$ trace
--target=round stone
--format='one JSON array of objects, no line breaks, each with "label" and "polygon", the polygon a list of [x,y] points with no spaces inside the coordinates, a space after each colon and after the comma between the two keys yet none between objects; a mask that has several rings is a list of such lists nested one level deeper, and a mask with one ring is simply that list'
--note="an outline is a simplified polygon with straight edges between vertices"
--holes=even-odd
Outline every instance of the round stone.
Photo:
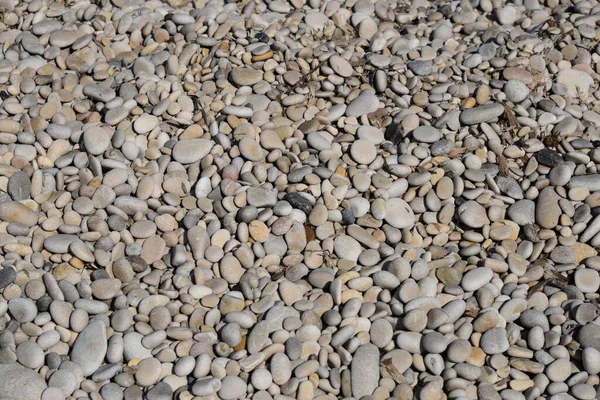
[{"label": "round stone", "polygon": [[600,276],[597,270],[587,268],[582,268],[575,271],[574,276],[574,282],[577,287],[584,293],[596,293],[600,287]]},{"label": "round stone", "polygon": [[103,153],[107,150],[110,143],[110,137],[105,128],[94,126],[94,127],[87,128],[83,134],[83,143],[85,147],[86,151],[93,155],[98,155]]},{"label": "round stone", "polygon": [[503,88],[504,93],[505,93],[508,100],[514,103],[519,103],[527,98],[529,94],[529,88],[523,82],[516,80],[510,80],[506,82]]},{"label": "round stone", "polygon": [[506,329],[502,328],[492,328],[483,334],[480,340],[480,347],[486,354],[490,355],[499,354],[505,352],[510,346],[508,341],[508,337]]},{"label": "round stone", "polygon": [[374,161],[377,155],[377,150],[375,146],[372,142],[365,140],[360,139],[355,141],[350,148],[350,154],[354,161],[358,163],[367,165]]}]

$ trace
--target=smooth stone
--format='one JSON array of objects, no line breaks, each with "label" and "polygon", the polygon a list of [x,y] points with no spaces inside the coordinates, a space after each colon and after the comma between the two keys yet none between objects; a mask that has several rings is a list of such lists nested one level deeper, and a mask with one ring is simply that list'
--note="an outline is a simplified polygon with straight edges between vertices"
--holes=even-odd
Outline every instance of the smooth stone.
[{"label": "smooth stone", "polygon": [[17,273],[14,267],[10,266],[8,266],[0,270],[0,289],[2,289],[14,282],[17,276]]},{"label": "smooth stone", "polygon": [[91,322],[77,337],[70,352],[71,360],[80,366],[84,376],[90,376],[98,369],[104,360],[107,350],[107,342],[105,326],[102,322],[97,320]]},{"label": "smooth stone", "polygon": [[359,139],[354,141],[350,148],[350,155],[357,163],[367,165],[374,161],[377,155],[377,150],[374,144],[366,140]]},{"label": "smooth stone", "polygon": [[466,292],[472,292],[478,289],[491,280],[493,276],[493,271],[486,267],[477,267],[466,272],[463,276],[461,283],[461,285]]},{"label": "smooth stone", "polygon": [[12,199],[16,201],[28,199],[30,197],[32,188],[31,181],[29,177],[25,172],[21,171],[17,171],[9,178],[7,190]]},{"label": "smooth stone", "polygon": [[591,192],[600,191],[600,174],[591,174],[587,175],[583,175],[573,176],[569,181],[567,185],[569,188],[573,188],[582,187],[587,189]]},{"label": "smooth stone", "polygon": [[0,364],[0,395],[9,398],[23,400],[39,400],[47,386],[41,375],[30,369],[16,364]]},{"label": "smooth stone", "polygon": [[160,377],[161,371],[161,363],[158,359],[150,357],[144,359],[137,365],[137,369],[135,373],[136,382],[141,386],[146,387],[156,384]]},{"label": "smooth stone", "polygon": [[221,383],[221,387],[218,391],[219,398],[223,400],[234,400],[242,398],[246,392],[246,383],[242,379],[237,376],[233,375],[227,375],[222,379]]},{"label": "smooth stone", "polygon": [[431,62],[423,60],[416,60],[410,61],[407,65],[408,69],[412,71],[415,75],[420,76],[424,76],[431,75],[433,71],[433,66]]},{"label": "smooth stone", "polygon": [[566,359],[558,359],[546,366],[545,373],[549,380],[553,382],[562,382],[566,381],[571,374],[571,364],[570,360]]},{"label": "smooth stone", "polygon": [[516,223],[521,226],[523,226],[527,224],[531,224],[535,222],[535,208],[536,206],[534,201],[525,199],[526,200],[520,200],[514,203],[508,208],[507,213],[510,220]]},{"label": "smooth stone", "polygon": [[67,253],[69,250],[69,246],[74,242],[78,240],[77,235],[59,234],[58,235],[48,236],[44,241],[44,249],[52,253],[61,254]]},{"label": "smooth stone", "polygon": [[230,74],[230,78],[236,85],[243,86],[249,86],[253,85],[257,83],[261,80],[263,75],[262,71],[257,70],[248,68],[233,68]]},{"label": "smooth stone", "polygon": [[40,367],[44,364],[44,351],[39,344],[31,341],[25,341],[17,346],[16,350],[17,360],[23,365],[27,367],[32,369],[36,369]]},{"label": "smooth stone", "polygon": [[346,235],[342,235],[335,238],[334,245],[334,250],[336,255],[340,258],[356,262],[362,252],[362,249],[359,242],[353,238]]},{"label": "smooth stone", "polygon": [[83,134],[83,143],[87,152],[93,155],[99,155],[108,149],[110,142],[110,135],[101,127],[94,126],[85,130]]},{"label": "smooth stone", "polygon": [[503,90],[508,100],[514,103],[519,103],[527,98],[530,92],[528,87],[523,82],[516,80],[510,80],[504,85]]},{"label": "smooth stone", "polygon": [[557,225],[562,212],[559,205],[560,198],[552,187],[548,187],[543,189],[538,197],[536,207],[536,221],[542,228],[551,229]]},{"label": "smooth stone", "polygon": [[38,312],[36,305],[32,300],[28,298],[24,298],[14,297],[8,301],[8,310],[13,318],[17,321],[21,323],[30,322],[34,320]]},{"label": "smooth stone", "polygon": [[337,55],[334,55],[329,58],[329,63],[334,72],[339,75],[346,78],[351,77],[354,72],[354,70],[349,62],[345,59]]},{"label": "smooth stone", "polygon": [[558,83],[566,85],[569,95],[575,97],[580,97],[580,95],[587,95],[594,83],[594,79],[587,73],[579,70],[571,69],[564,69],[557,74],[556,81]]},{"label": "smooth stone", "polygon": [[387,202],[387,212],[385,216],[384,221],[395,228],[400,229],[406,228],[414,226],[415,222],[415,217],[414,212],[408,204],[403,200],[399,198],[390,198]]},{"label": "smooth stone", "polygon": [[437,129],[433,127],[429,126],[421,126],[412,131],[413,138],[417,141],[424,143],[434,143],[441,139],[442,133]]},{"label": "smooth stone", "polygon": [[501,116],[504,112],[504,105],[497,103],[490,103],[475,108],[467,109],[462,111],[459,118],[461,123],[465,125],[473,125],[485,122],[489,122]]},{"label": "smooth stone", "polygon": [[133,122],[133,127],[136,132],[140,134],[145,134],[150,132],[159,125],[159,119],[155,116],[147,114],[143,114],[137,119]]},{"label": "smooth stone", "polygon": [[461,222],[467,226],[471,228],[480,228],[490,223],[488,216],[484,207],[475,201],[467,201],[459,206],[458,211],[458,215]]},{"label": "smooth stone", "polygon": [[371,342],[379,348],[383,348],[387,346],[392,340],[393,334],[393,327],[387,320],[383,319],[378,319],[372,323],[370,331],[370,336]]},{"label": "smooth stone", "polygon": [[353,397],[359,399],[365,396],[370,396],[378,388],[380,375],[379,368],[380,355],[379,350],[375,345],[368,343],[360,346],[353,355],[350,368],[351,372],[351,388]]},{"label": "smooth stone", "polygon": [[173,159],[182,164],[191,164],[201,160],[210,153],[213,145],[211,141],[207,139],[195,138],[191,139],[184,139],[177,142],[173,149]]},{"label": "smooth stone", "polygon": [[506,329],[502,328],[492,328],[483,334],[480,340],[480,347],[486,354],[490,355],[499,354],[504,352],[509,349],[508,335]]},{"label": "smooth stone", "polygon": [[597,270],[587,268],[575,270],[574,276],[574,280],[575,286],[580,289],[584,293],[596,293],[600,287],[600,276]]},{"label": "smooth stone", "polygon": [[87,96],[91,99],[97,102],[104,102],[104,103],[108,102],[116,97],[116,93],[113,89],[106,85],[100,84],[88,84],[83,87],[83,94]]},{"label": "smooth stone", "polygon": [[350,102],[347,107],[345,112],[346,116],[351,117],[359,117],[376,111],[379,107],[379,99],[374,94],[362,94],[355,99]]},{"label": "smooth stone", "polygon": [[221,381],[218,379],[210,377],[201,378],[196,381],[192,387],[191,391],[194,395],[199,396],[208,396],[213,395],[221,389],[222,385]]},{"label": "smooth stone", "polygon": [[454,142],[448,139],[443,139],[431,144],[430,149],[432,155],[435,156],[439,156],[444,155],[448,153],[455,147]]},{"label": "smooth stone", "polygon": [[247,201],[249,205],[260,208],[265,207],[270,207],[274,206],[277,202],[277,193],[271,190],[265,188],[257,187],[250,187],[247,192]]},{"label": "smooth stone", "polygon": [[0,220],[10,223],[16,223],[31,227],[37,224],[38,220],[37,214],[24,204],[14,201],[9,201],[0,203]]}]

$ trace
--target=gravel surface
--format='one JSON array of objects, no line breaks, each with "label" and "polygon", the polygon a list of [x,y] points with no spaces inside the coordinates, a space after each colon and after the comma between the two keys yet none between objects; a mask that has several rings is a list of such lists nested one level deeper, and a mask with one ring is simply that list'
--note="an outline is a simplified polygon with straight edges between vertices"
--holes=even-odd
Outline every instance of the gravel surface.
[{"label": "gravel surface", "polygon": [[591,400],[600,398],[600,95],[600,7],[597,1],[520,0],[506,1],[289,0],[225,2],[221,0],[104,0],[98,1],[0,0],[0,400],[241,400],[411,400]]}]

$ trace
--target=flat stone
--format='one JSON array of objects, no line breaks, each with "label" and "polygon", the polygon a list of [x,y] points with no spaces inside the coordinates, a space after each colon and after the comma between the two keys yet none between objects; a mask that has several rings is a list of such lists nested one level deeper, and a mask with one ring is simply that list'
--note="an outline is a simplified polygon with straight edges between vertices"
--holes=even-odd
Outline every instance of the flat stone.
[{"label": "flat stone", "polygon": [[147,114],[144,114],[134,121],[133,126],[135,131],[140,134],[146,134],[148,133],[158,126],[159,120],[156,116],[151,115]]},{"label": "flat stone", "polygon": [[44,248],[51,253],[62,254],[69,252],[69,246],[75,241],[79,239],[76,235],[60,234],[57,235],[49,236],[44,241]]},{"label": "flat stone", "polygon": [[307,215],[309,215],[312,209],[312,205],[306,197],[299,193],[287,193],[284,197],[284,199],[291,204],[293,208],[298,209],[305,213]]},{"label": "flat stone", "polygon": [[600,191],[600,174],[589,174],[587,175],[580,175],[572,177],[567,184],[568,187],[571,188],[583,187],[587,189],[592,192]]},{"label": "flat stone", "polygon": [[248,204],[257,207],[270,207],[274,206],[277,202],[277,194],[270,190],[264,188],[256,187],[250,187],[247,192],[247,198]]},{"label": "flat stone", "polygon": [[578,341],[584,349],[589,347],[593,348],[598,351],[600,351],[600,325],[590,322],[585,325],[579,330],[578,337]]},{"label": "flat stone", "polygon": [[334,245],[334,250],[337,256],[344,259],[354,261],[358,261],[358,258],[362,251],[360,244],[358,241],[351,237],[346,235],[342,235],[335,238]]},{"label": "flat stone", "polygon": [[492,270],[486,267],[479,267],[468,271],[463,276],[461,283],[461,285],[465,291],[471,292],[477,290],[492,279],[493,275]]},{"label": "flat stone", "polygon": [[15,268],[11,266],[7,266],[0,270],[0,289],[2,289],[6,287],[15,281],[17,274]]},{"label": "flat stone", "polygon": [[593,293],[597,292],[600,287],[600,276],[598,271],[588,268],[583,268],[575,271],[574,278],[574,282],[577,287],[584,293]]}]

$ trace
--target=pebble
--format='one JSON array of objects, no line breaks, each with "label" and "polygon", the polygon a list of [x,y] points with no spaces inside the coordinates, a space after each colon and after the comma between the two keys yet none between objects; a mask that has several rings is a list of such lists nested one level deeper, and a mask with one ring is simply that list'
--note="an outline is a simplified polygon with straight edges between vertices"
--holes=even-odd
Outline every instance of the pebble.
[{"label": "pebble", "polygon": [[461,112],[460,117],[460,122],[465,125],[474,125],[482,123],[487,122],[493,121],[504,113],[504,108],[501,104],[497,103],[490,103],[477,107],[468,109]]},{"label": "pebble", "polygon": [[577,2],[564,7],[556,1],[427,3],[299,1],[243,2],[169,0],[162,2],[47,3],[0,0],[0,109],[0,396],[22,399],[290,399],[526,399],[593,399],[598,391],[600,336],[596,303],[600,284],[599,162],[598,58],[595,3]]},{"label": "pebble", "polygon": [[37,315],[38,310],[35,304],[31,299],[27,298],[22,298],[16,297],[8,300],[8,310],[13,318],[20,323],[24,323],[33,321]]},{"label": "pebble", "polygon": [[380,358],[378,348],[372,344],[363,344],[357,349],[352,361],[351,368],[351,388],[353,397],[358,398],[372,395],[377,388],[379,380],[379,364]]},{"label": "pebble", "polygon": [[83,376],[88,376],[93,374],[101,365],[107,353],[107,341],[104,324],[99,321],[94,321],[87,325],[85,329],[78,335],[71,351],[70,357],[73,362],[78,364],[81,369]]},{"label": "pebble", "polygon": [[351,145],[350,153],[353,159],[358,163],[367,165],[374,161],[377,154],[377,151],[375,146],[372,142],[365,140],[358,139]]},{"label": "pebble", "polygon": [[224,400],[233,400],[238,399],[243,397],[246,391],[246,383],[242,379],[237,376],[233,375],[226,375],[222,380],[222,385],[218,392],[219,397]]},{"label": "pebble", "polygon": [[30,227],[36,225],[38,221],[38,217],[36,213],[24,204],[14,201],[8,201],[0,203],[0,219],[6,222],[11,223],[15,223],[24,225]]},{"label": "pebble", "polygon": [[583,95],[587,95],[594,82],[593,78],[587,73],[583,71],[574,69],[564,69],[558,73],[556,81],[557,83],[566,85],[569,95],[575,97],[580,97]]},{"label": "pebble", "polygon": [[421,126],[412,131],[413,138],[419,142],[426,143],[434,143],[440,140],[442,136],[441,132],[437,129],[432,127],[425,126]]},{"label": "pebble", "polygon": [[206,139],[184,139],[176,143],[173,149],[173,157],[175,161],[184,164],[190,164],[199,161],[209,153],[212,147],[211,142]]},{"label": "pebble", "polygon": [[31,196],[31,189],[32,189],[30,177],[26,173],[22,171],[18,171],[13,174],[9,177],[7,191],[11,198],[16,201],[19,201],[27,199]]},{"label": "pebble", "polygon": [[379,99],[373,94],[366,93],[360,95],[350,103],[346,109],[346,116],[351,117],[358,117],[374,112],[378,109],[379,105]]},{"label": "pebble", "polygon": [[110,143],[110,137],[108,133],[103,129],[99,127],[89,127],[83,134],[83,143],[86,149],[90,154],[97,155],[101,154],[106,151]]},{"label": "pebble", "polygon": [[36,372],[26,367],[16,364],[0,364],[0,393],[9,398],[28,400],[39,400],[47,386],[43,378]]},{"label": "pebble", "polygon": [[524,100],[529,94],[529,88],[522,82],[518,80],[510,80],[506,82],[503,88],[504,93],[505,93],[508,100],[514,103],[519,103]]},{"label": "pebble", "polygon": [[399,198],[392,198],[387,201],[387,212],[385,217],[385,221],[393,227],[399,229],[411,227],[415,224],[415,217],[414,212],[410,206],[403,200]]}]

